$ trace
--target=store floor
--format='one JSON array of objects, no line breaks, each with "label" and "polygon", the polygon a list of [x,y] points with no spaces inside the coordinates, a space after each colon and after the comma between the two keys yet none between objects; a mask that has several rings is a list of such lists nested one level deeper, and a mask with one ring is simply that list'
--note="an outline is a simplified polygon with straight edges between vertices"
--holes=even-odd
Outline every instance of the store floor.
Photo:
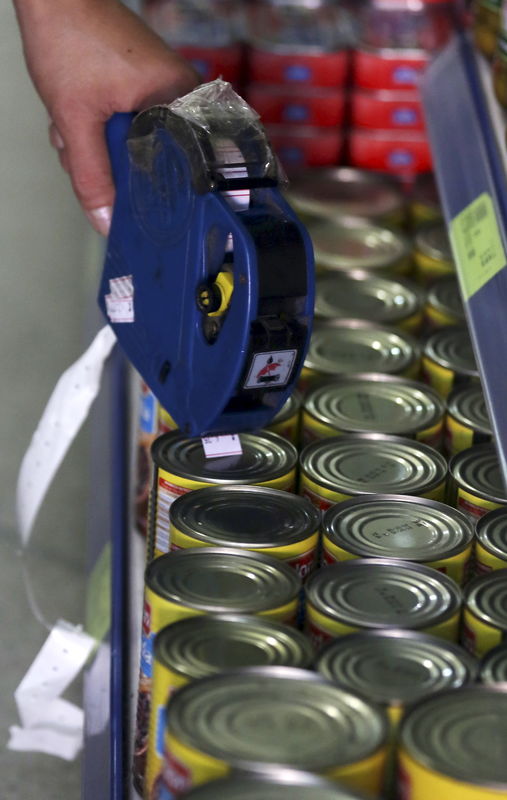
[{"label": "store floor", "polygon": [[[95,303],[96,279],[91,254],[99,248],[77,205],[68,182],[47,142],[47,116],[31,85],[22,60],[21,48],[11,3],[0,3],[0,148],[0,261],[1,279],[0,302],[0,410],[0,800],[77,800],[80,796],[80,764],[45,755],[13,752],[7,749],[9,725],[19,724],[12,694],[46,637],[46,631],[30,612],[22,577],[14,510],[15,489],[18,467],[47,399],[59,375],[85,348],[88,336],[84,332],[85,312]],[[87,433],[85,429],[67,458],[37,520],[27,563],[36,601],[47,620],[52,623],[60,616],[77,624],[84,619],[84,571],[86,510],[88,495]],[[80,687],[75,686],[69,697],[81,703]]]}]

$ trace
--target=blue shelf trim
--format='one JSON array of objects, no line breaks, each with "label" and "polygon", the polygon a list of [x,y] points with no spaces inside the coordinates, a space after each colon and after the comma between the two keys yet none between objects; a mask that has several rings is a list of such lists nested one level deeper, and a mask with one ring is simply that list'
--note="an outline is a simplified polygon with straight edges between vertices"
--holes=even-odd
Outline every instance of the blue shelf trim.
[{"label": "blue shelf trim", "polygon": [[[474,49],[466,33],[457,35],[432,63],[423,77],[421,92],[435,166],[436,176],[447,225],[482,193],[486,192],[492,197],[499,230],[504,247],[507,253],[507,180],[503,161],[499,148],[499,138],[493,124]],[[504,481],[507,482],[507,269],[503,268],[465,303],[465,311],[497,444]],[[457,271],[461,275],[461,266],[457,261]]]}]

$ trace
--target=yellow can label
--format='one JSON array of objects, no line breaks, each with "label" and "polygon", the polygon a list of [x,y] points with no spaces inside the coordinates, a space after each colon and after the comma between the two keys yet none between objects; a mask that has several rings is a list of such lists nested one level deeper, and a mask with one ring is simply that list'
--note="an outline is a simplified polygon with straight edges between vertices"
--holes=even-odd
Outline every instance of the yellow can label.
[{"label": "yellow can label", "polygon": [[436,222],[442,219],[441,211],[433,206],[424,203],[419,201],[413,201],[410,207],[410,214],[413,225],[416,227],[431,222]]},{"label": "yellow can label", "polygon": [[446,419],[445,442],[446,453],[451,456],[459,452],[472,446],[474,438],[474,433],[473,429],[456,420],[452,415],[447,414]]},{"label": "yellow can label", "polygon": [[[416,563],[421,563],[425,566],[433,568],[442,573],[447,575],[459,585],[463,585],[469,576],[469,569],[472,553],[472,543],[461,552],[451,557]],[[354,554],[339,546],[326,535],[323,535],[323,561],[326,565],[341,561],[368,556]],[[391,554],[385,557],[397,558],[397,555]]]},{"label": "yellow can label", "polygon": [[424,284],[432,283],[437,279],[444,276],[454,274],[455,270],[454,266],[451,262],[441,259],[434,258],[419,251],[414,251],[414,259],[416,267],[416,275],[419,281]]},{"label": "yellow can label", "polygon": [[415,335],[419,333],[422,327],[424,320],[424,315],[422,310],[421,310],[402,320],[396,323],[396,327],[410,334]]},{"label": "yellow can label", "polygon": [[[170,550],[170,541],[169,510],[172,503],[178,497],[189,492],[189,491],[215,485],[212,483],[182,478],[159,468],[157,474],[154,490],[156,494],[156,504],[153,523],[154,529],[152,537],[153,541],[153,553],[158,555],[166,553]],[[296,470],[294,469],[288,473],[277,478],[260,482],[257,485],[291,492],[295,490],[296,480]]]},{"label": "yellow can label", "polygon": [[159,780],[155,782],[155,790],[159,789],[158,782],[163,787],[162,791],[153,795],[153,800],[160,797],[172,798],[188,792],[192,788],[210,781],[227,776],[230,772],[230,766],[225,762],[207,755],[195,749],[185,745],[166,730],[165,741],[165,753],[163,770]]},{"label": "yellow can label", "polygon": [[166,711],[167,702],[174,691],[187,684],[189,679],[173,671],[159,661],[155,659],[153,665],[153,671],[147,746],[146,767],[144,782],[144,797],[151,798],[156,780],[162,770],[164,759],[164,742],[167,718]]},{"label": "yellow can label", "polygon": [[299,494],[308,497],[315,506],[323,512],[332,506],[344,500],[350,499],[351,495],[344,494],[339,492],[330,490],[317,484],[301,472],[300,479],[300,483]]},{"label": "yellow can label", "polygon": [[300,414],[298,410],[289,418],[277,423],[267,426],[267,430],[277,434],[293,443],[297,447],[299,440]]},{"label": "yellow can label", "polygon": [[478,497],[462,488],[458,487],[456,501],[456,508],[466,514],[474,523],[488,512],[500,507],[502,504],[497,503]]},{"label": "yellow can label", "polygon": [[504,791],[497,791],[455,780],[438,772],[431,770],[416,761],[408,754],[404,748],[400,748],[398,759],[398,796],[399,800],[446,800],[499,800],[506,795]]},{"label": "yellow can label", "polygon": [[463,616],[463,620],[461,636],[461,643],[468,651],[477,657],[481,657],[498,644],[500,644],[504,637],[504,633],[499,629],[482,621],[465,606]]},{"label": "yellow can label", "polygon": [[[344,432],[333,427],[328,424],[321,421],[304,411],[302,419],[302,445],[304,446],[318,440],[344,434]],[[408,438],[412,438],[428,445],[436,449],[441,448],[444,422],[442,418],[434,425],[414,434],[407,432],[401,432],[397,434]]]},{"label": "yellow can label", "polygon": [[442,366],[423,354],[422,361],[422,375],[424,380],[444,398],[448,396],[454,385],[455,375],[454,371]]},{"label": "yellow can label", "polygon": [[368,758],[348,765],[342,765],[334,769],[324,772],[325,776],[346,786],[370,796],[379,796],[382,790],[385,768],[387,757],[387,746],[385,746]]},{"label": "yellow can label", "polygon": [[477,575],[486,574],[494,570],[507,567],[507,552],[505,560],[493,554],[484,548],[479,541],[476,541],[475,548],[475,568]]},{"label": "yellow can label", "polygon": [[[294,568],[302,579],[306,578],[316,565],[317,547],[319,540],[319,531],[315,531],[311,536],[299,541],[283,546],[258,548],[252,546],[247,550],[264,553],[285,562]],[[184,549],[204,547],[217,545],[211,542],[205,542],[181,531],[171,523],[170,527],[171,543],[170,547],[171,551]]]}]

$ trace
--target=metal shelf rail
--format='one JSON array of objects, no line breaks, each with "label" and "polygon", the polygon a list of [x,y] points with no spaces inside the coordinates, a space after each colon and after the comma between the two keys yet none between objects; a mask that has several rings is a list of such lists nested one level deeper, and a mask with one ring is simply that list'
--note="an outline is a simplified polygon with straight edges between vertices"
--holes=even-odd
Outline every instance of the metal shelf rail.
[{"label": "metal shelf rail", "polygon": [[485,68],[473,47],[467,33],[459,33],[434,60],[422,78],[421,91],[439,191],[450,236],[469,328],[497,444],[503,477],[507,484],[507,284],[507,180],[504,120],[494,99],[489,68]]}]

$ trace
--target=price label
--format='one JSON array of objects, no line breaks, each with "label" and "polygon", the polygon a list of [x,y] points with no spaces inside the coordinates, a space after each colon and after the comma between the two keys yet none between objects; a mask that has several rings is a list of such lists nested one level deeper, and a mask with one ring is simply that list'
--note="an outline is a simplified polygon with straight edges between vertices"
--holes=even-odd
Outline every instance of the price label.
[{"label": "price label", "polygon": [[206,458],[231,456],[232,455],[242,455],[242,449],[241,444],[238,434],[229,435],[202,437],[202,442]]}]

